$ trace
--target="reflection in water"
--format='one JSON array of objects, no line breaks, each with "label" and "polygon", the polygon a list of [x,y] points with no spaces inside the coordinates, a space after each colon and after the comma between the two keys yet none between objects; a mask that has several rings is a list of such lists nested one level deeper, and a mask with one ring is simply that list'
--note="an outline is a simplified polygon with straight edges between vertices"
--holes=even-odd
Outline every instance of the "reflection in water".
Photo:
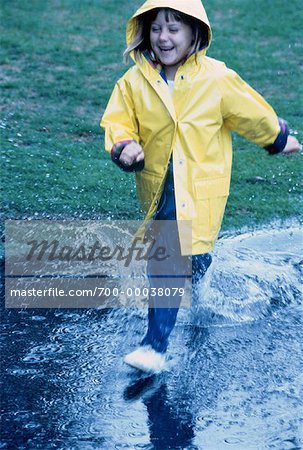
[{"label": "reflection in water", "polygon": [[[129,401],[142,397],[142,400],[147,409],[150,440],[155,450],[187,448],[192,442],[194,435],[194,427],[193,418],[189,411],[170,401],[167,386],[163,379],[159,386],[159,381],[156,376],[140,379],[126,388],[124,394],[124,398]],[[191,446],[192,450],[195,447]]]},{"label": "reflection in water", "polygon": [[[209,282],[208,290],[201,286],[200,303],[195,305],[194,318],[183,312],[172,336],[170,348],[171,359],[168,370],[159,376],[141,377],[122,363],[122,357],[139,342],[146,325],[144,312],[133,310],[2,310],[2,366],[5,371],[5,380],[2,391],[3,419],[2,432],[2,448],[132,449],[208,449],[274,449],[281,450],[303,448],[303,361],[302,354],[303,330],[302,297],[298,294],[300,283],[301,239],[298,234],[283,231],[264,235],[266,246],[262,244],[261,234],[222,241],[216,270]],[[258,259],[252,251],[259,251],[258,245],[264,249]]]}]

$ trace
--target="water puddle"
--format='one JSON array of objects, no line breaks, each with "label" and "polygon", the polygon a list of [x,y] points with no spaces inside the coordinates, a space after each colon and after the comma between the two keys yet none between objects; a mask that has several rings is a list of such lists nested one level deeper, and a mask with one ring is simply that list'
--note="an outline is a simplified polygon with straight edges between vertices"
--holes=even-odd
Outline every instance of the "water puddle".
[{"label": "water puddle", "polygon": [[144,377],[124,365],[122,361],[123,356],[138,344],[146,326],[145,311],[120,309],[58,310],[4,310],[2,317],[3,367],[5,371],[5,381],[2,391],[2,448],[123,449],[204,449],[211,450],[238,449],[275,449],[282,450],[303,448],[303,360],[302,356],[303,326],[301,283],[302,269],[302,235],[299,229],[291,228],[282,231],[268,230],[221,239],[218,244],[212,268],[201,286],[191,312],[181,310],[178,324],[173,332],[169,349],[170,359],[167,371],[157,376]]}]

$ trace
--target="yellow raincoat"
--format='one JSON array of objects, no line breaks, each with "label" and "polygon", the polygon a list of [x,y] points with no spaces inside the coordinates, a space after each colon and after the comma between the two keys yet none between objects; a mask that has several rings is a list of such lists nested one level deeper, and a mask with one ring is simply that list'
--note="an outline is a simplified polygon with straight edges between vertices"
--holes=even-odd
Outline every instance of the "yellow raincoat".
[{"label": "yellow raincoat", "polygon": [[[201,254],[212,250],[219,232],[229,192],[232,160],[232,150],[231,131],[233,130],[258,145],[264,147],[273,143],[280,131],[278,119],[271,106],[233,71],[227,68],[224,63],[205,56],[205,49],[198,53],[197,59],[193,54],[178,70],[174,82],[173,96],[157,70],[143,57],[142,62],[136,62],[116,84],[100,125],[105,128],[105,148],[109,152],[114,144],[122,140],[133,139],[142,145],[145,156],[145,169],[136,173],[137,193],[147,220],[154,216],[163,188],[169,160],[173,156],[174,179],[177,221],[192,220],[192,254]],[[136,17],[144,12],[157,7],[169,7],[195,17],[205,23],[209,28],[209,37],[211,34],[208,19],[200,0],[148,0],[134,15],[127,25],[127,43],[131,42],[136,28]],[[180,226],[179,233],[182,252],[186,255],[186,237]]]}]

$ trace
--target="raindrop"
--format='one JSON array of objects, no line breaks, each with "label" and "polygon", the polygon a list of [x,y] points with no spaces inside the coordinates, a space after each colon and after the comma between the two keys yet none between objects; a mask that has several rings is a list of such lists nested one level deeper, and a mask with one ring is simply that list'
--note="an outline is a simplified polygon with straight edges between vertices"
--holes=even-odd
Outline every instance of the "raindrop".
[{"label": "raindrop", "polygon": [[298,131],[296,130],[290,129],[290,134],[297,135],[298,135]]}]

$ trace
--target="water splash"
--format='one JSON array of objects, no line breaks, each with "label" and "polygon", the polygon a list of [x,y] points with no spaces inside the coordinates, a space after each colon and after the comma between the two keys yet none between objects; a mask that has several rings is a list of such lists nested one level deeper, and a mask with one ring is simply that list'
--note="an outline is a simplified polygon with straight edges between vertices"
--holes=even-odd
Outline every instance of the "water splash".
[{"label": "water splash", "polygon": [[202,325],[219,324],[228,324],[259,319],[271,313],[276,309],[287,305],[294,306],[302,304],[302,271],[303,237],[299,228],[284,230],[260,231],[223,239],[218,244],[211,269],[199,287],[198,298],[194,303],[194,318],[196,325],[200,321]]}]

